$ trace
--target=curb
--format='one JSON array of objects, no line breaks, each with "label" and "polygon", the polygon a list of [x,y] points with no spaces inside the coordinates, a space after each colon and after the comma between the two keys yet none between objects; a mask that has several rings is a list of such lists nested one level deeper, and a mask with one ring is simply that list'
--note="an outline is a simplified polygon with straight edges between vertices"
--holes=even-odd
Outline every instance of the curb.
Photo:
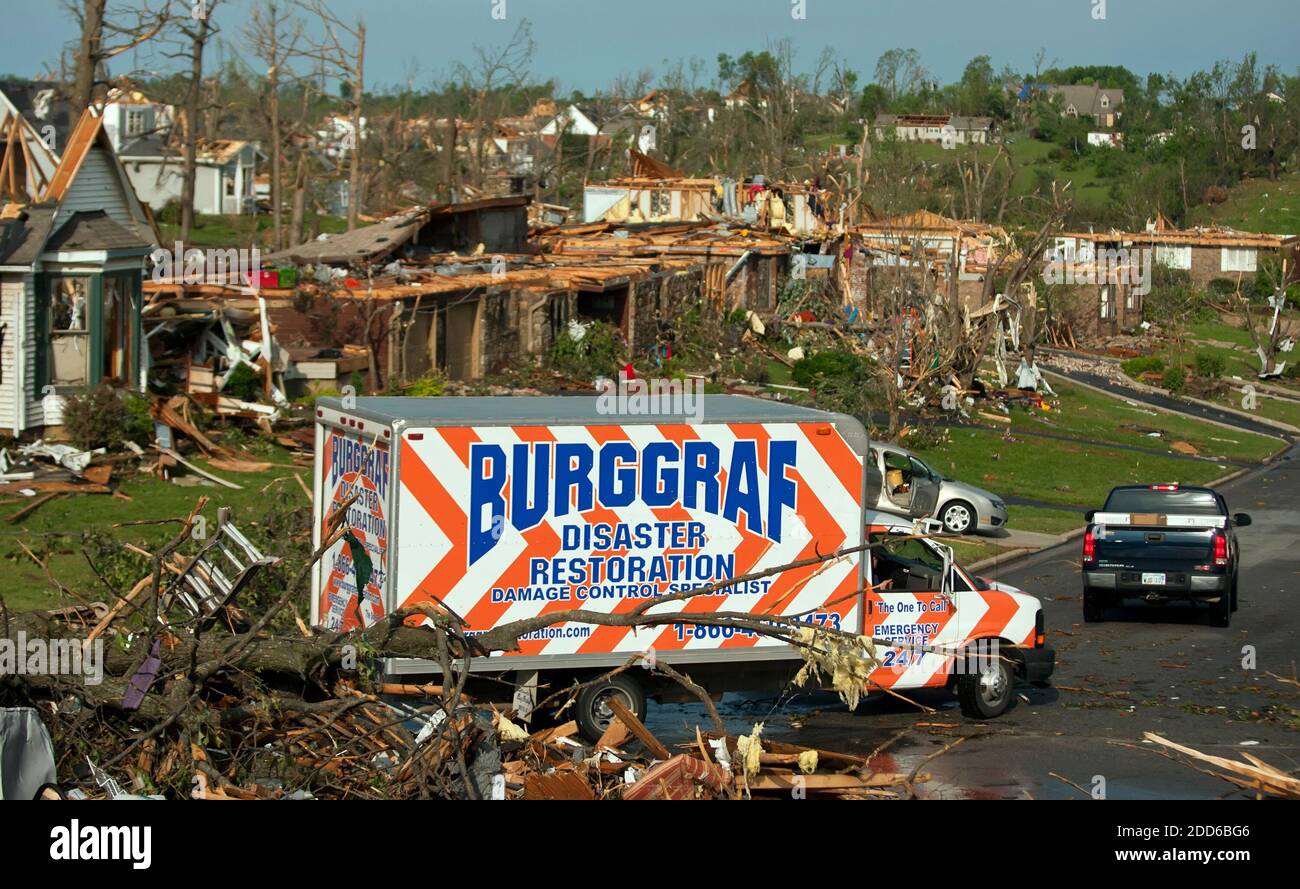
[{"label": "curb", "polygon": [[[1280,433],[1300,435],[1300,428],[1289,424],[1187,396],[1177,396],[1165,390],[1132,380],[1132,391],[1142,394],[1157,395],[1168,398],[1185,400],[1187,402],[1235,416],[1276,429]],[[1248,429],[1218,420],[1187,413],[1158,405],[1144,404],[1148,408],[1165,413],[1185,416],[1223,428],[1267,437],[1286,438],[1282,435]],[[1048,368],[1041,368],[1043,373],[1057,378],[1069,384],[1080,386],[1112,398],[1123,400],[1125,396],[1073,378]]]}]

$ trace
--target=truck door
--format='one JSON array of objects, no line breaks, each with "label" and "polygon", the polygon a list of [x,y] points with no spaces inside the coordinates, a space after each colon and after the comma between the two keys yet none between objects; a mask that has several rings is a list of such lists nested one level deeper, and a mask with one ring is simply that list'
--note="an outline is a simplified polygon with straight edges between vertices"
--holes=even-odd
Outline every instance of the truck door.
[{"label": "truck door", "polygon": [[872,680],[884,687],[898,689],[942,685],[947,681],[946,666],[948,655],[921,651],[913,647],[934,645],[944,630],[956,618],[956,606],[951,592],[953,572],[950,552],[946,555],[930,542],[913,538],[891,541],[890,537],[908,536],[897,534],[884,535],[872,534],[871,542],[886,541],[884,546],[872,551],[869,579],[873,587],[867,597],[866,633],[876,639],[899,643],[876,651],[882,663],[872,674]]}]

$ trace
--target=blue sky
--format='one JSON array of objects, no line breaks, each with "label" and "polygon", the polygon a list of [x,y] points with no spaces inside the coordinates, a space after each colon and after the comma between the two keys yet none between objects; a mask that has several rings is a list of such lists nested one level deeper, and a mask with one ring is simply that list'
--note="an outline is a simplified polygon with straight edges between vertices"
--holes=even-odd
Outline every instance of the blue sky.
[{"label": "blue sky", "polygon": [[[532,22],[537,48],[531,71],[537,79],[555,78],[565,92],[576,87],[590,92],[608,85],[621,73],[662,69],[665,60],[701,58],[711,82],[720,51],[735,55],[787,37],[794,41],[801,67],[812,67],[823,47],[829,46],[867,81],[880,53],[891,47],[916,47],[926,67],[942,82],[956,80],[970,57],[987,53],[998,70],[1004,63],[1026,70],[1039,46],[1061,64],[1123,64],[1141,75],[1154,71],[1184,76],[1221,58],[1240,59],[1248,50],[1294,74],[1300,67],[1300,6],[1293,0],[1107,0],[1104,20],[1094,19],[1094,7],[1104,0],[802,0],[806,18],[794,19],[795,0],[343,0],[330,0],[330,6],[347,20],[364,14],[369,34],[366,62],[368,86],[397,85],[410,79],[420,88],[448,73],[456,61],[471,59],[471,46],[504,43],[520,18]],[[0,0],[9,14],[0,39],[0,73],[31,76],[56,62],[60,46],[74,35],[75,25],[58,0]],[[230,53],[241,51],[243,25],[253,0],[223,0],[215,15]],[[160,68],[161,59],[123,57],[115,71],[138,65]],[[505,21],[492,18],[504,2]]]}]

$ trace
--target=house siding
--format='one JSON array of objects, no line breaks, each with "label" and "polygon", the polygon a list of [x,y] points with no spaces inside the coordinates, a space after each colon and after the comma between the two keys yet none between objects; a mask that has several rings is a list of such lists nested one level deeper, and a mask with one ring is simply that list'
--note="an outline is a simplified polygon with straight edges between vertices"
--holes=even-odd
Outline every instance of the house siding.
[{"label": "house siding", "polygon": [[20,324],[23,314],[20,307],[28,300],[32,285],[32,275],[20,273],[6,273],[0,279],[0,323],[4,328],[4,337],[0,347],[0,429],[19,431],[18,407],[23,396],[18,392],[19,352],[25,348],[30,337],[24,336]]},{"label": "house siding", "polygon": [[136,230],[136,221],[132,216],[130,205],[112,161],[100,146],[95,146],[87,154],[63,198],[57,214],[53,230],[57,231],[75,212],[90,212],[102,210],[112,219],[130,230]]}]

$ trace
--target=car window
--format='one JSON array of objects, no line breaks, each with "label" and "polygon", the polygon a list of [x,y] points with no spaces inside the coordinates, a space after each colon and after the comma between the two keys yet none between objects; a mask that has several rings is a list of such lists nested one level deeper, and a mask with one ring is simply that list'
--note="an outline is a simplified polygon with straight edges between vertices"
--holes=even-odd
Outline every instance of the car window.
[{"label": "car window", "polygon": [[904,470],[911,470],[911,462],[906,455],[895,452],[890,452],[886,451],[884,461],[886,468]]},{"label": "car window", "polygon": [[932,471],[926,464],[915,458],[911,458],[914,474],[922,478],[928,478],[933,479],[937,478],[937,474]]}]

